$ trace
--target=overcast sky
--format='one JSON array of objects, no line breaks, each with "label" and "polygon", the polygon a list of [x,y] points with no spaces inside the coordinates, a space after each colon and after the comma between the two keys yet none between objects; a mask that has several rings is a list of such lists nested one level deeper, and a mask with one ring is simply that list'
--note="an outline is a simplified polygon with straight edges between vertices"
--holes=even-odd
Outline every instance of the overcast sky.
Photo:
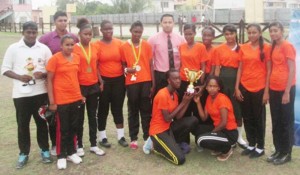
[{"label": "overcast sky", "polygon": [[[37,9],[38,7],[47,6],[52,6],[52,5],[54,6],[56,2],[56,0],[32,0],[32,5],[33,9]],[[112,1],[108,0],[97,0],[95,1],[99,1],[105,3],[109,3]],[[90,0],[90,1],[94,1],[95,0]]]}]

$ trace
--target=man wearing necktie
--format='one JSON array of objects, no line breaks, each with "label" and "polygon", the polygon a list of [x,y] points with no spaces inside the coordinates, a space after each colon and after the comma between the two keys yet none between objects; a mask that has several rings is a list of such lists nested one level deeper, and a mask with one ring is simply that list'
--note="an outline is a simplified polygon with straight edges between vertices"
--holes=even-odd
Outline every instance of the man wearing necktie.
[{"label": "man wearing necktie", "polygon": [[180,35],[173,32],[174,22],[174,20],[173,15],[169,14],[164,14],[161,18],[161,24],[163,31],[160,32],[149,38],[148,41],[152,47],[153,55],[153,60],[155,84],[154,86],[155,88],[155,94],[162,88],[166,86],[167,86],[166,73],[170,68],[174,68],[178,70],[179,70],[180,66],[180,61],[178,48],[181,44],[185,42],[185,39],[181,36]]}]

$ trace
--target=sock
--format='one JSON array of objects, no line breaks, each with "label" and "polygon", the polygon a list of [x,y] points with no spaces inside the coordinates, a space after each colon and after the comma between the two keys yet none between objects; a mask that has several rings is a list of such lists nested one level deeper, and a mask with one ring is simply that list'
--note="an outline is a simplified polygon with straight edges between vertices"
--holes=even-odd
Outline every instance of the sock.
[{"label": "sock", "polygon": [[237,127],[238,133],[238,143],[243,145],[248,144],[243,140],[242,135],[242,130],[243,132],[242,127]]},{"label": "sock", "polygon": [[124,138],[124,128],[117,128],[117,137],[119,141],[123,136]]},{"label": "sock", "polygon": [[263,152],[265,150],[257,148],[254,150],[259,153],[259,154]]},{"label": "sock", "polygon": [[101,141],[105,138],[107,138],[106,134],[106,130],[102,130],[104,131],[99,131],[99,133],[100,141]]},{"label": "sock", "polygon": [[256,147],[249,146],[247,148],[248,150],[252,150]]}]

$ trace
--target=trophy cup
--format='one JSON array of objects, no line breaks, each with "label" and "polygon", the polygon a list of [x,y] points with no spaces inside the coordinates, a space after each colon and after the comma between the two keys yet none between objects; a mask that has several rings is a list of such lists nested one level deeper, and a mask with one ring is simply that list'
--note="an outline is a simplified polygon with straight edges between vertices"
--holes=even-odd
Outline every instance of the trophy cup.
[{"label": "trophy cup", "polygon": [[[30,57],[26,60],[27,64],[24,68],[28,71],[28,75],[33,77],[33,72],[36,67],[35,65],[34,67],[33,61],[34,60]],[[23,84],[23,86],[32,85],[36,84],[35,80],[33,79],[28,82],[29,83]]]},{"label": "trophy cup", "polygon": [[197,81],[201,76],[203,73],[203,71],[199,70],[200,71],[192,70],[187,69],[189,68],[184,68],[184,71],[187,78],[190,83],[188,86],[187,91],[189,93],[194,93],[195,91],[194,87],[194,83],[197,82]]}]

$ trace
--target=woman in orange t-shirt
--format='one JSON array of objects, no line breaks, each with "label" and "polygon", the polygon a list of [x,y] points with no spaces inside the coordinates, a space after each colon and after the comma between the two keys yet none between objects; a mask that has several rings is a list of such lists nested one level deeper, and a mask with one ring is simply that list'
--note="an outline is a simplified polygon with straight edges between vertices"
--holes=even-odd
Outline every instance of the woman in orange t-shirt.
[{"label": "woman in orange t-shirt", "polygon": [[272,66],[271,73],[269,81],[270,95],[270,106],[272,121],[272,125],[273,143],[275,147],[275,151],[267,160],[275,165],[279,165],[291,161],[291,157],[292,149],[294,141],[294,111],[295,89],[295,84],[296,80],[295,76],[296,63],[295,65],[296,53],[295,49],[292,44],[285,40],[283,35],[284,31],[283,25],[278,22],[274,22],[269,25],[270,36],[273,42],[271,52],[270,61]]},{"label": "woman in orange t-shirt", "polygon": [[240,59],[240,47],[238,43],[237,30],[235,26],[231,24],[226,24],[223,29],[223,34],[226,40],[227,41],[216,48],[215,70],[215,75],[220,77],[221,80],[224,84],[224,92],[230,99],[234,108],[234,112],[238,126],[239,137],[238,138],[238,144],[241,148],[245,149],[247,148],[247,144],[242,137],[242,116],[240,106],[240,104],[234,96],[236,79],[238,67]]},{"label": "woman in orange t-shirt", "polygon": [[51,57],[46,67],[47,71],[47,81],[48,95],[50,104],[48,109],[52,111],[57,111],[56,122],[57,126],[56,130],[57,140],[57,144],[56,148],[58,160],[57,161],[57,169],[66,169],[67,165],[66,160],[67,158],[74,163],[78,164],[82,162],[82,160],[76,153],[76,147],[73,140],[77,133],[79,116],[81,106],[82,102],[85,102],[85,98],[81,94],[80,88],[78,80],[78,75],[80,63],[80,57],[77,55],[72,53],[74,45],[74,40],[72,36],[67,34],[61,38],[61,43],[62,51],[57,53]]},{"label": "woman in orange t-shirt", "polygon": [[117,129],[117,136],[118,142],[121,146],[125,147],[129,146],[125,139],[124,132],[124,128],[123,105],[125,97],[125,81],[120,50],[122,43],[122,41],[113,37],[113,24],[109,21],[103,20],[101,24],[101,29],[99,30],[103,33],[103,38],[95,43],[98,48],[98,62],[99,60],[98,68],[101,80],[101,91],[99,101],[97,119],[98,117],[98,125],[100,145],[107,148],[111,147],[111,145],[108,141],[106,133],[106,127],[109,108],[111,108],[111,112],[113,116],[115,125]]},{"label": "woman in orange t-shirt", "polygon": [[105,152],[99,148],[98,149],[96,138],[97,140],[97,123],[96,118],[98,99],[98,95],[100,91],[98,82],[97,59],[97,49],[94,44],[91,43],[92,35],[92,27],[89,22],[86,18],[82,18],[77,21],[77,26],[79,29],[79,33],[80,42],[74,45],[74,50],[73,52],[79,56],[81,60],[80,63],[79,71],[78,75],[80,87],[82,95],[86,98],[86,103],[82,105],[80,110],[79,125],[77,135],[78,146],[77,149],[77,155],[84,156],[84,152],[82,140],[83,136],[84,117],[85,111],[85,105],[87,109],[89,129],[90,153],[91,152],[101,156],[105,154]]},{"label": "woman in orange t-shirt", "polygon": [[209,94],[204,110],[200,101],[200,95],[196,94],[193,100],[196,102],[200,117],[203,121],[207,120],[209,115],[212,120],[214,125],[198,125],[194,132],[196,136],[196,142],[199,148],[207,148],[213,150],[212,155],[218,155],[217,159],[220,161],[226,161],[230,157],[233,152],[232,146],[236,143],[238,137],[237,124],[234,115],[233,107],[231,102],[229,98],[225,94],[221,93],[222,89],[221,81],[218,77],[214,76],[208,76],[206,83],[206,88]]},{"label": "woman in orange t-shirt", "polygon": [[[207,60],[207,52],[205,46],[201,43],[195,42],[194,40],[196,33],[196,26],[193,24],[185,24],[184,27],[184,36],[187,43],[185,43],[179,46],[180,62],[181,62],[180,69],[180,76],[182,81],[181,84],[180,88],[178,89],[179,97],[179,102],[181,101],[183,96],[185,92],[190,91],[188,87],[190,83],[190,81],[186,75],[187,71],[196,71],[196,72],[201,74],[201,77],[192,84],[197,85],[199,85],[204,83],[205,75],[205,63]],[[197,115],[197,109],[195,103],[190,103],[189,107],[184,115],[187,116]],[[188,139],[187,142],[189,142]]]},{"label": "woman in orange t-shirt", "polygon": [[[212,46],[212,42],[215,37],[215,31],[211,26],[207,26],[203,28],[202,33],[202,41],[205,46],[206,50],[208,54],[208,58],[206,62],[205,71],[205,79],[210,75],[214,74],[215,66],[214,60],[215,58],[215,47]],[[204,108],[206,101],[206,100],[208,96],[208,93],[206,89],[204,87],[203,92],[203,93],[201,97],[201,103]]]},{"label": "woman in orange t-shirt", "polygon": [[270,47],[268,44],[264,44],[263,40],[261,27],[257,24],[249,24],[247,27],[247,31],[248,37],[250,42],[245,44],[241,45],[241,59],[238,70],[236,83],[235,88],[235,94],[236,98],[240,101],[241,105],[243,120],[247,138],[249,145],[241,154],[244,155],[249,155],[250,158],[256,158],[264,155],[264,147],[265,143],[264,141],[266,122],[266,114],[265,105],[268,99],[269,94],[267,85],[270,71],[270,64],[266,64],[268,58],[269,60]]},{"label": "woman in orange t-shirt", "polygon": [[131,149],[137,149],[138,147],[137,138],[138,140],[139,124],[139,112],[141,116],[141,121],[143,132],[143,139],[146,140],[150,134],[148,134],[151,115],[151,97],[153,93],[152,83],[153,79],[152,71],[153,67],[152,58],[152,49],[150,45],[146,41],[141,38],[143,31],[143,24],[139,21],[135,21],[131,26],[130,31],[132,35],[130,39],[121,46],[121,50],[122,62],[126,76],[125,81],[127,91],[128,103],[128,112],[129,133],[131,141],[130,146]]},{"label": "woman in orange t-shirt", "polygon": [[[178,102],[178,96],[176,91],[180,86],[181,81],[180,76],[178,70],[174,69],[170,69],[166,74],[166,78],[168,82],[168,86],[160,90],[157,94],[154,99],[152,112],[152,116],[150,125],[149,134],[151,139],[148,139],[146,143],[150,141],[149,140],[153,142],[153,148],[154,152],[158,153],[173,163],[177,165],[182,165],[185,161],[185,154],[190,151],[190,148],[185,146],[182,144],[185,139],[186,135],[190,133],[191,130],[195,128],[197,121],[196,117],[183,117],[193,97],[193,94],[185,93],[181,103]],[[149,155],[151,146],[147,148],[149,149],[148,153]],[[144,148],[144,152],[146,153]]]}]

